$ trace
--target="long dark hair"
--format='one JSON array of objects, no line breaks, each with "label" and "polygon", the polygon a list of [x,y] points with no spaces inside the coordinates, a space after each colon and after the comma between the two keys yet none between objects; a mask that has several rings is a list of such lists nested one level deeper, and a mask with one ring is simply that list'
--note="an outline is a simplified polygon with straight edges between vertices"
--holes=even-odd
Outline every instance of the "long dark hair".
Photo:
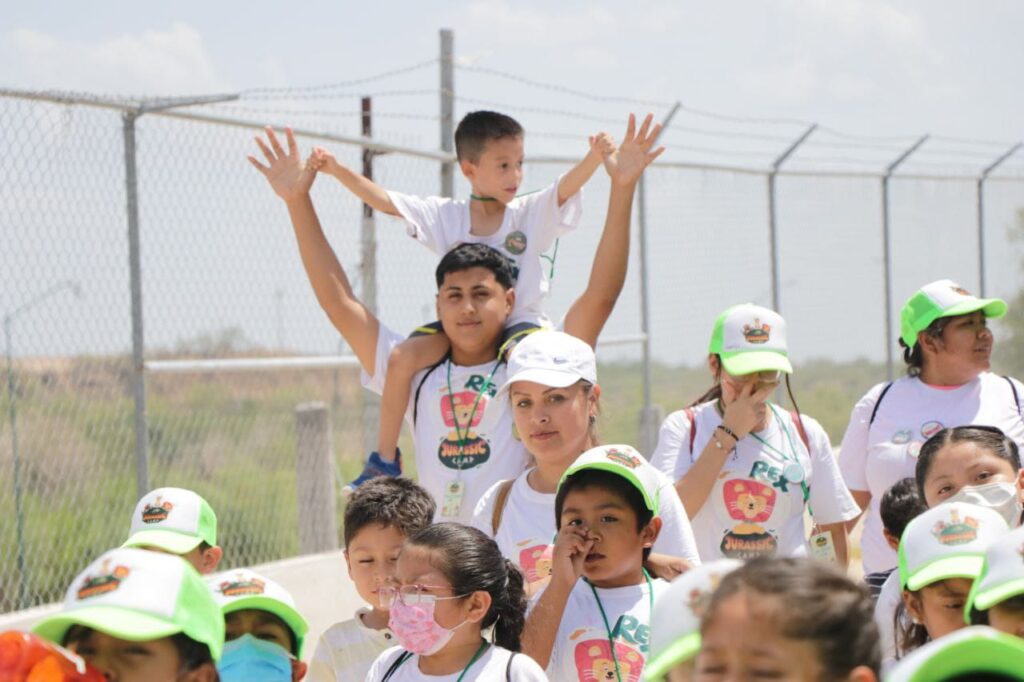
[{"label": "long dark hair", "polygon": [[481,623],[481,629],[495,625],[494,641],[498,645],[513,652],[521,649],[520,639],[525,621],[526,600],[522,573],[509,561],[503,557],[495,541],[477,529],[457,523],[446,522],[428,526],[408,539],[407,543],[434,550],[441,560],[435,567],[442,572],[451,584],[455,594],[468,594],[478,591],[484,591],[491,595],[491,606]]},{"label": "long dark hair", "polygon": [[932,641],[924,624],[914,622],[907,610],[905,603],[901,598],[893,615],[893,621],[895,642],[896,658],[900,659],[911,652]]}]

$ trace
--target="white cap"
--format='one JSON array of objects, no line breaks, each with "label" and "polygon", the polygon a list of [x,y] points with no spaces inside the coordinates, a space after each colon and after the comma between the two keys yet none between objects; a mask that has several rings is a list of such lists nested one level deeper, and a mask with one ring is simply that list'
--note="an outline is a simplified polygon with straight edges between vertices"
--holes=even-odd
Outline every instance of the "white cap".
[{"label": "white cap", "polygon": [[700,623],[712,595],[723,577],[744,564],[736,559],[721,559],[695,567],[673,580],[667,590],[657,597],[651,619],[650,652],[644,670],[645,680],[652,682],[661,682],[670,669],[680,663],[694,658],[700,650]]},{"label": "white cap", "polygon": [[596,357],[594,351],[587,343],[576,337],[559,331],[541,330],[527,336],[514,347],[507,361],[507,380],[498,390],[496,398],[505,395],[513,382],[528,381],[551,387],[564,388],[583,380],[593,384],[597,383]]},{"label": "white cap", "polygon": [[719,355],[727,372],[733,375],[744,375],[760,371],[778,371],[793,373],[787,354],[786,323],[778,312],[748,303],[730,307],[716,318],[709,346],[709,354]]},{"label": "white cap", "polygon": [[129,537],[122,546],[127,547],[153,546],[175,554],[185,554],[204,542],[216,547],[216,516],[208,503],[198,494],[190,490],[171,487],[164,487],[152,491],[139,500],[132,515]]},{"label": "white cap", "polygon": [[1005,535],[997,542],[992,543],[987,549],[981,574],[972,587],[965,613],[969,614],[972,607],[981,610],[986,610],[1001,602],[1024,593],[1024,527],[1018,527]]},{"label": "white cap", "polygon": [[989,508],[960,502],[949,502],[933,507],[912,520],[905,529],[900,542],[898,555],[901,586],[906,589],[917,590],[932,583],[949,578],[963,578],[976,579],[980,574],[985,553],[991,542],[1004,536],[1009,528],[1001,514]]},{"label": "white cap", "polygon": [[246,568],[230,570],[208,577],[206,581],[224,615],[240,610],[251,609],[269,612],[280,618],[293,632],[296,644],[296,656],[301,657],[305,636],[308,631],[308,623],[298,611],[292,595],[283,587],[274,581]]},{"label": "white cap", "polygon": [[563,485],[568,477],[584,469],[595,469],[607,471],[622,477],[639,490],[649,511],[658,516],[659,510],[660,482],[657,469],[651,465],[630,445],[617,444],[600,446],[588,450],[578,457],[566,470],[559,482],[559,488]]}]

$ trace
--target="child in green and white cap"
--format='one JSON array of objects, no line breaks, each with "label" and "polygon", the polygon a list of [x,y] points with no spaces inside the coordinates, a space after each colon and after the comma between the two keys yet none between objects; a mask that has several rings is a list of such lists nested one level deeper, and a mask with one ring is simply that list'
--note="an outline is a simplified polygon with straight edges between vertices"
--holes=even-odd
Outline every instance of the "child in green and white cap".
[{"label": "child in green and white cap", "polygon": [[694,679],[694,661],[701,648],[700,627],[701,621],[712,594],[724,576],[743,565],[740,560],[722,559],[691,569],[671,582],[669,588],[656,600],[651,621],[650,652],[644,671],[644,681],[649,682],[678,682]]},{"label": "child in green and white cap", "polygon": [[67,591],[62,611],[41,621],[34,629],[37,634],[78,654],[108,678],[124,682],[216,682],[215,661],[220,658],[224,641],[224,620],[211,592],[193,568],[179,558],[136,549],[120,548],[105,553],[74,579]]},{"label": "child in green and white cap", "polygon": [[172,487],[154,489],[140,499],[132,514],[129,536],[122,547],[136,547],[180,556],[190,563],[200,574],[209,575],[215,571],[223,555],[222,549],[217,546],[217,518],[212,508],[201,496],[190,490]]},{"label": "child in green and white cap", "polygon": [[936,506],[919,515],[908,524],[901,539],[898,552],[898,566],[903,596],[902,608],[910,617],[910,623],[900,614],[896,619],[904,623],[896,637],[897,658],[901,657],[930,640],[935,640],[965,626],[963,607],[973,584],[980,574],[986,550],[993,542],[1002,541],[1009,529],[1002,515],[992,509],[965,503],[951,502]]},{"label": "child in green and white cap", "polygon": [[1002,632],[1024,638],[1024,527],[1018,527],[996,542],[992,543],[986,552],[982,570],[971,591],[965,611],[965,619],[969,625],[989,625]]},{"label": "child in green and white cap", "polygon": [[236,569],[208,577],[207,582],[224,615],[226,630],[226,641],[223,655],[218,664],[221,682],[245,682],[249,680],[259,680],[263,682],[297,682],[305,676],[307,665],[301,661],[305,636],[308,631],[308,623],[298,611],[290,593],[279,584],[249,569]]},{"label": "child in green and white cap", "polygon": [[1024,682],[1024,641],[986,626],[971,626],[963,629],[940,640],[927,644],[911,654],[898,665],[887,678],[887,682],[988,682]]}]

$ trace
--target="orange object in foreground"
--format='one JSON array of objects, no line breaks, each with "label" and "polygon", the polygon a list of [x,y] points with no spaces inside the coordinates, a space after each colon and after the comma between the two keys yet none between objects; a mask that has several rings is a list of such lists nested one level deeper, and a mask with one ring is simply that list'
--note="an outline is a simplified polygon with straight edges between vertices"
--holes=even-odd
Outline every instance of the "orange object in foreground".
[{"label": "orange object in foreground", "polygon": [[89,666],[78,656],[34,634],[15,630],[0,633],[0,682],[104,682],[104,676],[93,668]]}]

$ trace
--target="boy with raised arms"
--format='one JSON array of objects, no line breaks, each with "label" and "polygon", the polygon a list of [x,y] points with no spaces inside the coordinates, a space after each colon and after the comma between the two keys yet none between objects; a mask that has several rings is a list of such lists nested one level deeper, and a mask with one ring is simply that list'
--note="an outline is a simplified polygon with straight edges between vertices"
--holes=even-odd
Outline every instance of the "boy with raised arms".
[{"label": "boy with raised arms", "polygon": [[[438,316],[451,345],[449,356],[436,367],[416,374],[417,389],[405,413],[412,426],[420,484],[439,502],[439,519],[469,522],[475,501],[495,482],[517,476],[526,466],[526,451],[514,437],[508,405],[499,400],[494,412],[484,425],[480,420],[497,387],[505,381],[504,364],[498,360],[499,342],[516,299],[508,258],[485,244],[461,244],[444,256],[436,271]],[[354,295],[348,278],[325,237],[309,194],[316,172],[301,159],[292,131],[287,131],[288,152],[282,146],[269,128],[266,142],[257,141],[268,164],[250,158],[288,208],[306,272],[322,308],[347,341],[366,373],[365,386],[380,392],[390,353],[404,338],[385,327]],[[634,190],[642,172],[663,150],[650,151],[660,129],[649,115],[638,130],[632,115],[620,148],[603,160],[611,181],[608,214],[587,287],[564,317],[564,330],[594,346],[623,286],[628,261],[630,217]]]}]

